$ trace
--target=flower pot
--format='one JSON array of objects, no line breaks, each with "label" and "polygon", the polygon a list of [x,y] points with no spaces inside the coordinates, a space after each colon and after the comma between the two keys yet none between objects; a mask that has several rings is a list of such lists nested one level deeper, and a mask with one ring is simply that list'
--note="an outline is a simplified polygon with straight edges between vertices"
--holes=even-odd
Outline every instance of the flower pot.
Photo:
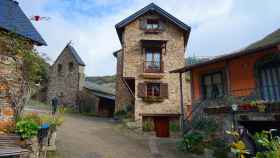
[{"label": "flower pot", "polygon": [[259,104],[257,105],[259,112],[265,112],[266,106],[263,104]]}]

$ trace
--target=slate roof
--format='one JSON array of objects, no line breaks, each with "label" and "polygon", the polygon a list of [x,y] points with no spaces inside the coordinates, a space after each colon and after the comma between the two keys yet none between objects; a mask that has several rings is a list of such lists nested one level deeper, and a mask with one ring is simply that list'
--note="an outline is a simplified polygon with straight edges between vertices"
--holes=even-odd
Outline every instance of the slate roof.
[{"label": "slate roof", "polygon": [[2,29],[6,31],[14,32],[20,35],[33,41],[35,44],[40,45],[48,45],[34,27],[27,16],[24,13],[20,7],[18,3],[12,0],[0,0],[0,29]]},{"label": "slate roof", "polygon": [[70,54],[74,57],[74,59],[79,65],[84,66],[85,66],[85,64],[81,58],[78,54],[76,50],[75,51],[74,47],[69,44],[66,46],[66,49],[68,49]]},{"label": "slate roof", "polygon": [[189,31],[190,33],[191,27],[187,25],[183,22],[178,19],[161,8],[155,4],[153,2],[142,9],[138,11],[130,16],[126,18],[117,24],[115,25],[118,35],[120,41],[122,42],[122,36],[123,28],[130,23],[139,17],[143,15],[148,12],[152,11],[157,13],[163,17],[167,19],[171,22],[178,26],[179,27],[183,30],[187,32],[188,35]]},{"label": "slate roof", "polygon": [[171,71],[171,73],[175,73],[184,72],[188,71],[194,68],[210,64],[222,61],[231,59],[245,55],[256,53],[261,53],[261,50],[272,48],[280,44],[280,29],[279,29],[275,31],[266,36],[262,39],[253,43],[242,49],[228,54],[222,55],[207,61],[191,65],[189,65],[179,69]]},{"label": "slate roof", "polygon": [[90,90],[97,96],[113,100],[115,100],[115,90],[110,88],[103,85],[100,85],[92,82],[86,81],[85,82],[84,87]]}]

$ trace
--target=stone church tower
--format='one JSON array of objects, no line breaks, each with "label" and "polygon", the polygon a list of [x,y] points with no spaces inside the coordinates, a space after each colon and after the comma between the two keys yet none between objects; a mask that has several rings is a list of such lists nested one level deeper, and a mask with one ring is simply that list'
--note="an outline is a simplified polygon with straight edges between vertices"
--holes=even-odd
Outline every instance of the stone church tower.
[{"label": "stone church tower", "polygon": [[53,97],[56,96],[59,98],[61,104],[74,107],[76,105],[78,94],[82,89],[84,85],[84,78],[85,80],[84,70],[85,64],[80,57],[74,48],[69,43],[64,49],[58,57],[52,66],[51,66],[49,74],[49,80],[48,91],[47,98],[49,103]]}]

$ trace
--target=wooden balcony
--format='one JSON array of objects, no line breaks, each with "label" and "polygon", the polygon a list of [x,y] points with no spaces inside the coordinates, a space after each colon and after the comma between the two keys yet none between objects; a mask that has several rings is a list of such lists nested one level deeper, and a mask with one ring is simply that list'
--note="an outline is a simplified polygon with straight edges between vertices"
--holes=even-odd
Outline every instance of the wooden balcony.
[{"label": "wooden balcony", "polygon": [[280,89],[279,85],[273,85],[271,86],[264,86],[256,88],[238,89],[229,91],[229,92],[221,97],[208,99],[202,99],[194,101],[193,102],[192,107],[193,105],[194,109],[198,108],[193,112],[197,111],[204,112],[209,114],[230,113],[231,113],[231,105],[234,104],[238,105],[238,109],[237,112],[241,114],[244,113],[248,114],[249,113],[255,113],[280,114]]},{"label": "wooden balcony", "polygon": [[143,66],[143,73],[140,75],[144,78],[151,79],[160,79],[164,77],[164,75],[163,62],[149,61],[144,61]]}]

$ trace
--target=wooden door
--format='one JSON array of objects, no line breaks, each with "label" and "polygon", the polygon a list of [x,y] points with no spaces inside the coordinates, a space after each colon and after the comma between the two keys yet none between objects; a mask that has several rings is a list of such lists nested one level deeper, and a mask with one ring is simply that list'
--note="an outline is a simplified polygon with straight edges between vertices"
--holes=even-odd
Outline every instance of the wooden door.
[{"label": "wooden door", "polygon": [[169,118],[167,117],[154,117],[155,128],[156,136],[159,137],[169,137]]}]

